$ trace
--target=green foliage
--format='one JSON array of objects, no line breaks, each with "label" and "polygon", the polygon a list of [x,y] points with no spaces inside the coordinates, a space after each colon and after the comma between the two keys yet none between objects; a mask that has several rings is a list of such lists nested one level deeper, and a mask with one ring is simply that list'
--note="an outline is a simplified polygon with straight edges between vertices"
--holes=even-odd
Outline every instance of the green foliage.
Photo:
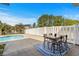
[{"label": "green foliage", "polygon": [[63,20],[62,16],[58,16],[48,15],[41,15],[43,16],[39,17],[38,22],[37,20],[38,27],[49,26],[58,26],[62,25],[62,18]]},{"label": "green foliage", "polygon": [[0,20],[0,34],[2,35],[9,34],[13,34],[14,32],[22,34],[23,32],[24,34],[25,26],[22,24],[17,24],[14,26],[9,25],[5,23],[2,23]]},{"label": "green foliage", "polygon": [[79,21],[78,20],[74,20],[66,19],[64,21],[64,26],[68,26],[76,24],[79,24]]},{"label": "green foliage", "polygon": [[38,22],[38,26],[41,27],[46,26],[47,25],[47,21],[49,16],[48,15],[44,15],[40,17],[39,16]]},{"label": "green foliage", "polygon": [[10,34],[12,31],[13,26],[12,28],[12,26],[5,23],[3,23],[2,26],[1,30],[2,34]]},{"label": "green foliage", "polygon": [[20,23],[21,24],[16,24],[15,27],[16,32],[20,34],[23,34],[25,29],[25,26],[24,25]]},{"label": "green foliage", "polygon": [[57,16],[49,15],[43,15],[40,17],[39,18],[37,22],[37,26],[39,27],[50,26],[68,26],[76,24],[79,24],[79,21],[78,20],[66,19],[61,16]]},{"label": "green foliage", "polygon": [[54,21],[53,26],[61,26],[63,22],[63,20],[62,16],[54,16],[54,20],[53,18]]}]

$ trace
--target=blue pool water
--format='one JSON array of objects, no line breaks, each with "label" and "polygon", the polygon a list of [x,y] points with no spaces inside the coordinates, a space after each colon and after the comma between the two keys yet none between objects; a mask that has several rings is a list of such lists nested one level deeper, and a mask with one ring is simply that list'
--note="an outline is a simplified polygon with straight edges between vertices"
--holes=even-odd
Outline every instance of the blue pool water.
[{"label": "blue pool water", "polygon": [[21,35],[18,35],[14,36],[8,36],[0,37],[0,42],[2,42],[14,40],[18,40],[23,39],[23,36]]}]

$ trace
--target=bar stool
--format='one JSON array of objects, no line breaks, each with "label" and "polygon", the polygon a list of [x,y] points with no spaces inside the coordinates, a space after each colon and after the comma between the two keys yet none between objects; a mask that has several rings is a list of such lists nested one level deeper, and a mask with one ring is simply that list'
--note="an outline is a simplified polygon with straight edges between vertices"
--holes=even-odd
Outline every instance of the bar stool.
[{"label": "bar stool", "polygon": [[[50,45],[52,42],[49,38],[48,43],[48,49],[50,49]],[[49,36],[52,36],[52,33],[49,33]]]},{"label": "bar stool", "polygon": [[45,48],[47,40],[46,38],[47,34],[44,34],[43,37],[44,37],[44,41],[43,44],[44,48]]},{"label": "bar stool", "polygon": [[[56,39],[51,42],[52,43],[51,46],[51,50],[52,52],[52,49],[54,54],[57,49],[57,44],[58,46]],[[54,35],[55,39],[57,36],[56,32]]]},{"label": "bar stool", "polygon": [[[49,48],[51,43],[53,42],[49,39],[45,37],[47,37],[47,34],[44,34],[44,40],[43,45],[45,49],[46,46],[49,51],[51,49]],[[51,34],[53,33],[49,34],[49,35],[53,35]]]},{"label": "bar stool", "polygon": [[67,35],[63,36],[61,36],[60,39],[61,39],[58,43],[58,47],[60,54],[61,56],[62,54],[61,53],[65,51],[65,49],[66,51],[68,47],[67,42]]},{"label": "bar stool", "polygon": [[63,41],[63,36],[60,36],[59,40],[57,42],[58,46],[57,47],[60,54],[61,56],[63,51],[62,39]]},{"label": "bar stool", "polygon": [[47,47],[49,50],[49,45],[50,41],[47,37],[46,39],[47,35],[48,34],[44,34],[44,40],[43,45],[45,49]]},{"label": "bar stool", "polygon": [[67,38],[68,40],[68,35],[65,35],[65,37],[63,41],[63,44],[65,48],[66,51],[68,47]]}]

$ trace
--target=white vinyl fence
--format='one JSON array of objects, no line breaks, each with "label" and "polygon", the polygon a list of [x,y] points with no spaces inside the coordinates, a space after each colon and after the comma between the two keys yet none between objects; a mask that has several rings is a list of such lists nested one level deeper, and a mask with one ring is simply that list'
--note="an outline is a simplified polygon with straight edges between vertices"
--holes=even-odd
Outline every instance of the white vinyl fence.
[{"label": "white vinyl fence", "polygon": [[48,27],[34,28],[25,30],[26,35],[27,34],[38,35],[43,36],[43,34],[47,34],[52,33],[53,34],[57,33],[57,35],[68,35],[68,40],[70,43],[79,44],[79,25],[75,25],[71,26],[58,26]]}]

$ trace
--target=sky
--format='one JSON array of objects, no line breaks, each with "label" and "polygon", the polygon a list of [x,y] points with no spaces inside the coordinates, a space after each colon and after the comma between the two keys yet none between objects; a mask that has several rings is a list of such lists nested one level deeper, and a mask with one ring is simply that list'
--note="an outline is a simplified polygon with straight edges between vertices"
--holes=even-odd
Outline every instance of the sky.
[{"label": "sky", "polygon": [[57,16],[62,16],[66,18],[71,19],[79,20],[79,7],[76,7],[74,6],[70,3],[12,3],[8,6],[7,6],[0,4],[0,20],[4,23],[11,24],[9,25],[14,25],[19,23],[26,24],[33,24],[34,22],[38,22],[37,21],[40,16],[45,14]]}]

